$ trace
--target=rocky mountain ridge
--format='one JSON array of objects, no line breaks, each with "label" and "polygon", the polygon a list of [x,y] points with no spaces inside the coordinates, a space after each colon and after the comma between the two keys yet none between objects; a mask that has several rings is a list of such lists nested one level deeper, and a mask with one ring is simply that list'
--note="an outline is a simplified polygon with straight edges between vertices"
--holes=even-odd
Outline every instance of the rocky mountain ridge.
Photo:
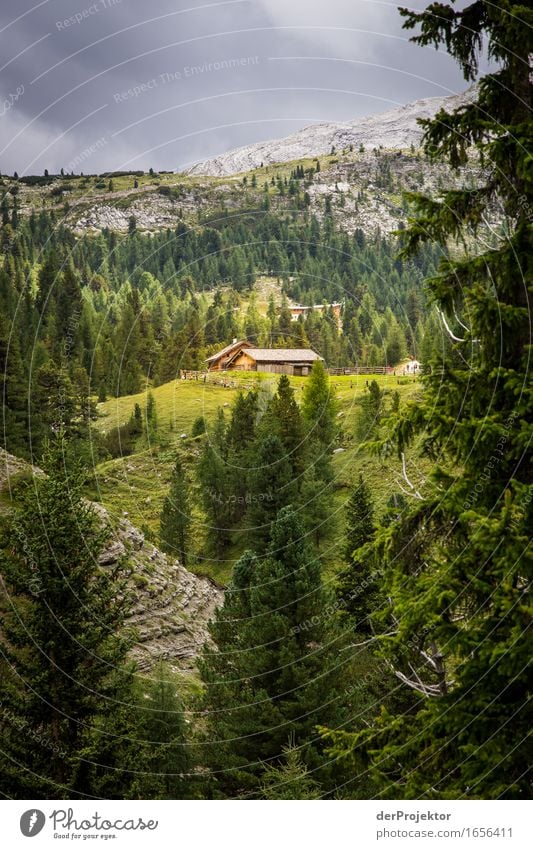
[{"label": "rocky mountain ridge", "polygon": [[[240,148],[194,166],[185,174],[151,174],[147,183],[111,189],[112,180],[101,192],[102,181],[96,178],[76,178],[66,187],[71,190],[65,200],[53,185],[46,187],[18,186],[21,214],[28,215],[36,208],[58,209],[63,202],[63,222],[77,234],[96,233],[106,229],[127,234],[133,218],[139,231],[150,232],[174,228],[181,224],[196,227],[199,219],[252,209],[260,211],[267,209],[282,216],[304,210],[320,219],[328,212],[337,226],[351,235],[359,228],[370,238],[395,232],[406,221],[409,211],[403,192],[420,192],[434,197],[447,188],[477,185],[482,171],[474,153],[470,163],[458,173],[445,164],[429,159],[420,149],[422,130],[416,120],[431,117],[443,107],[451,111],[474,100],[476,89],[472,88],[460,95],[422,100],[346,124],[315,124],[289,137]],[[297,197],[288,183],[298,169]]]},{"label": "rocky mountain ridge", "polygon": [[265,165],[307,158],[346,148],[352,145],[357,148],[362,145],[366,148],[407,149],[420,144],[422,133],[418,120],[432,118],[442,108],[451,111],[470,102],[475,97],[475,88],[471,88],[461,94],[423,99],[380,113],[357,119],[349,123],[319,123],[310,125],[287,137],[241,147],[194,165],[188,169],[187,174],[221,177],[253,170]]}]

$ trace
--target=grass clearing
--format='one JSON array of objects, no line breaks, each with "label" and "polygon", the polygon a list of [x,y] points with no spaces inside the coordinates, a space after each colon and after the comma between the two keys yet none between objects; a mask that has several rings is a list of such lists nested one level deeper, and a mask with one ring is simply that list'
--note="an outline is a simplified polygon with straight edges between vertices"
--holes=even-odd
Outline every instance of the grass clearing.
[{"label": "grass clearing", "polygon": [[[103,503],[113,516],[119,518],[125,515],[157,545],[159,530],[159,518],[177,453],[181,458],[191,483],[193,504],[200,504],[200,493],[195,476],[195,468],[205,436],[190,437],[193,422],[200,415],[212,423],[220,406],[228,413],[239,389],[246,391],[266,381],[275,392],[278,376],[264,373],[228,372],[211,374],[208,380],[177,380],[132,396],[113,399],[98,405],[100,416],[96,426],[103,432],[127,422],[137,402],[144,410],[149,390],[154,394],[158,419],[158,436],[155,444],[148,444],[143,437],[139,440],[136,452],[129,456],[100,463],[95,470],[96,486],[87,494]],[[374,497],[378,514],[383,511],[391,494],[399,489],[397,482],[401,475],[401,464],[395,455],[385,460],[358,450],[353,431],[359,402],[372,378],[389,393],[398,390],[403,403],[421,391],[417,380],[399,385],[394,375],[333,376],[330,380],[338,398],[341,452],[334,455],[333,462],[336,480],[332,497],[336,519],[320,545],[326,579],[333,577],[342,564],[344,506],[361,472],[367,479]],[[233,564],[248,546],[246,529],[236,529],[223,560],[212,558],[204,550],[205,530],[201,510],[196,505],[193,510],[191,535],[195,553],[187,567],[224,585],[229,581]],[[427,473],[427,462],[418,460],[414,451],[409,459],[411,475],[416,482]],[[307,378],[290,377],[296,396],[300,400]]]}]

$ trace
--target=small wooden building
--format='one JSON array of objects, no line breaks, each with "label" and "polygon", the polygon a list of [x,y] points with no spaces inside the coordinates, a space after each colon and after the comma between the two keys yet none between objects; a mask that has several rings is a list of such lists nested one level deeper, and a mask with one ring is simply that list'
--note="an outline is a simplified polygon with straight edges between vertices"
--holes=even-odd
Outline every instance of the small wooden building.
[{"label": "small wooden building", "polygon": [[421,367],[421,363],[417,360],[414,359],[407,362],[404,367],[404,375],[415,375],[420,373]]},{"label": "small wooden building", "polygon": [[212,371],[223,370],[228,367],[228,364],[234,356],[245,348],[253,348],[252,344],[245,340],[240,340],[234,339],[232,343],[210,357],[206,360],[208,371]]},{"label": "small wooden building", "polygon": [[300,376],[307,376],[310,372],[315,361],[323,358],[311,349],[278,349],[254,348],[249,342],[243,341],[234,343],[206,360],[209,371],[218,370],[238,370],[267,372]]},{"label": "small wooden building", "polygon": [[306,318],[312,311],[321,313],[330,310],[337,323],[338,327],[341,327],[342,323],[342,319],[341,314],[343,306],[343,303],[339,302],[327,304],[319,304],[311,306],[296,304],[289,307],[291,315],[291,321],[295,322],[301,317]]}]

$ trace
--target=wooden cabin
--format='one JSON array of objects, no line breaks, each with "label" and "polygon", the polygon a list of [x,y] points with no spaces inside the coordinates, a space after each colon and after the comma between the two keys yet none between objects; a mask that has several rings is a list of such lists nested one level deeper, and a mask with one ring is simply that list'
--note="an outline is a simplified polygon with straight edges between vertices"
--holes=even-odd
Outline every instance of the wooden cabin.
[{"label": "wooden cabin", "polygon": [[240,341],[228,346],[206,360],[209,371],[222,370],[237,370],[267,372],[300,376],[307,376],[310,372],[315,361],[323,358],[311,349],[278,349],[254,348],[251,343]]},{"label": "wooden cabin", "polygon": [[236,354],[241,352],[244,348],[253,348],[252,344],[245,340],[240,340],[234,339],[232,343],[210,357],[205,361],[209,371],[216,371],[228,368],[228,364]]},{"label": "wooden cabin", "polygon": [[[292,322],[298,321],[300,317],[306,318],[312,311],[322,313],[330,309],[338,325],[340,328],[342,324],[342,317],[341,315],[343,303],[339,302],[329,304],[321,304],[310,306],[296,304],[289,307]],[[277,311],[281,312],[282,307]]]}]

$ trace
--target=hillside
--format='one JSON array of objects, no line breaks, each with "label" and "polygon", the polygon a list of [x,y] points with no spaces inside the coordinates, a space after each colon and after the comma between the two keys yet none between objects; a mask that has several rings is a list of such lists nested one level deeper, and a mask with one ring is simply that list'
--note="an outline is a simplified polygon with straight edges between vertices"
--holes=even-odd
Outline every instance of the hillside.
[{"label": "hillside", "polygon": [[187,174],[221,177],[249,171],[267,165],[312,157],[329,153],[332,149],[341,150],[351,145],[357,148],[361,145],[368,148],[405,149],[419,146],[422,134],[418,120],[431,118],[442,109],[450,111],[471,101],[475,95],[475,89],[470,89],[459,95],[421,99],[378,114],[355,119],[349,123],[324,123],[312,124],[285,138],[272,140],[239,148],[198,163],[188,169]]},{"label": "hillside", "polygon": [[[207,638],[207,623],[222,600],[222,591],[207,578],[199,577],[189,572],[175,559],[165,554],[145,539],[145,535],[129,521],[125,512],[113,509],[114,504],[109,504],[109,511],[104,505],[94,503],[94,508],[109,533],[108,542],[98,558],[103,568],[113,568],[124,556],[128,558],[129,571],[127,580],[133,599],[131,615],[126,624],[137,631],[137,641],[132,653],[140,670],[150,669],[159,660],[169,660],[175,668],[183,672],[189,672],[194,669],[196,658]],[[0,449],[0,509],[5,513],[11,508],[11,492],[16,500],[17,487],[24,481],[30,481],[33,475],[43,475],[40,470],[25,463]]]},{"label": "hillside", "polygon": [[[17,194],[21,214],[28,215],[36,209],[55,210],[63,222],[77,234],[94,233],[107,229],[119,233],[127,233],[133,216],[139,230],[153,232],[176,227],[180,222],[195,227],[200,217],[267,209],[281,214],[302,211],[323,219],[327,201],[331,216],[338,227],[349,234],[360,228],[367,235],[392,233],[407,218],[408,208],[402,198],[404,192],[421,190],[434,195],[447,186],[475,185],[481,173],[475,159],[457,175],[442,163],[429,162],[419,150],[423,131],[416,121],[433,116],[440,108],[452,109],[473,99],[475,88],[460,95],[422,100],[346,124],[314,124],[289,137],[240,148],[193,166],[185,173],[149,173],[138,172],[83,176],[59,175],[19,182],[6,177],[0,178],[0,185]],[[289,185],[299,171],[295,192]]]},{"label": "hillside", "polygon": [[[113,515],[119,517],[125,514],[154,542],[158,541],[160,512],[167,492],[177,452],[192,484],[195,504],[202,500],[196,478],[197,463],[205,444],[205,436],[191,437],[192,422],[202,414],[210,425],[214,423],[217,408],[221,406],[227,418],[239,389],[247,390],[261,385],[274,391],[277,383],[276,375],[229,372],[222,376],[214,374],[211,383],[177,380],[152,389],[158,415],[158,432],[156,441],[140,440],[132,454],[103,462],[95,468],[96,489],[94,494]],[[420,393],[420,383],[415,379],[399,380],[394,375],[342,376],[331,378],[338,404],[338,436],[333,462],[335,479],[332,491],[332,524],[320,551],[324,569],[332,579],[342,560],[344,508],[359,474],[363,473],[372,488],[378,513],[383,512],[391,495],[398,491],[398,482],[401,478],[401,465],[396,455],[384,458],[360,451],[354,434],[356,418],[369,381],[375,379],[390,401],[393,392],[398,391],[402,405]],[[196,507],[192,516],[192,534],[194,553],[189,568],[201,575],[207,575],[223,585],[229,581],[233,564],[247,546],[247,540],[242,528],[234,528],[232,542],[223,558],[215,557],[205,546],[205,517]],[[127,422],[137,403],[144,409],[146,403],[146,392],[100,403],[97,426],[102,433]],[[427,474],[429,463],[417,456],[416,449],[408,454],[412,477],[418,482]],[[290,382],[299,401],[307,378],[290,377]]]}]

